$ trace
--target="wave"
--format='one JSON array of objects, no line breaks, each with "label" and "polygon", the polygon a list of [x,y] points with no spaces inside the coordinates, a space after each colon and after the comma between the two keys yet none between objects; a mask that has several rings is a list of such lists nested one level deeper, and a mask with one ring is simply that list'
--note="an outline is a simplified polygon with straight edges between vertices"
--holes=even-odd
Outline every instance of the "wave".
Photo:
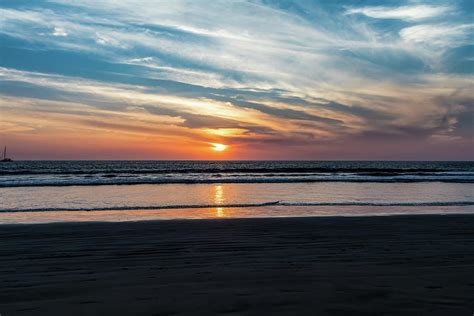
[{"label": "wave", "polygon": [[369,206],[414,207],[422,207],[453,206],[474,206],[474,201],[451,201],[443,202],[439,201],[433,202],[429,202],[423,201],[419,202],[415,201],[411,202],[361,202],[357,201],[339,202],[293,202],[271,201],[270,202],[256,203],[215,204],[164,205],[134,206],[122,206],[95,208],[47,208],[15,209],[0,209],[0,213],[12,213],[35,212],[73,211],[129,211],[171,209],[205,208],[231,208],[281,206],[304,207],[317,206]]},{"label": "wave", "polygon": [[[19,175],[96,175],[100,174],[111,175],[120,175],[124,174],[137,175],[166,174],[206,174],[221,173],[225,174],[232,173],[255,173],[259,174],[276,173],[296,173],[300,174],[315,173],[331,173],[335,174],[342,173],[353,173],[355,174],[380,176],[404,174],[436,174],[442,172],[450,171],[451,170],[432,168],[377,168],[361,167],[353,168],[347,167],[343,168],[333,167],[284,167],[254,168],[237,168],[194,168],[172,169],[168,168],[162,169],[100,169],[94,170],[89,169],[85,170],[57,169],[26,169],[0,170],[0,176]],[[468,172],[471,170],[459,170]]]},{"label": "wave", "polygon": [[373,178],[361,177],[347,178],[341,177],[329,178],[331,177],[313,179],[315,178],[261,178],[241,179],[237,178],[195,179],[119,179],[112,177],[108,177],[104,179],[62,180],[22,180],[6,181],[0,182],[0,187],[6,188],[9,187],[41,187],[45,186],[52,187],[77,186],[119,185],[166,184],[210,184],[269,183],[306,183],[329,182],[345,182],[366,183],[370,182],[375,183],[406,183],[429,182],[460,183],[474,183],[474,177],[415,177],[393,178]]}]

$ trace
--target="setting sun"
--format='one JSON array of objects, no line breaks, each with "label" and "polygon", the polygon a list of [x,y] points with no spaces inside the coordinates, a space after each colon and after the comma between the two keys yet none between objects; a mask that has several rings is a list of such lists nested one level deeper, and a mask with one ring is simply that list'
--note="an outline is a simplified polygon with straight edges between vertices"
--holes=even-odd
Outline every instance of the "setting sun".
[{"label": "setting sun", "polygon": [[216,151],[222,151],[227,150],[225,149],[229,146],[223,144],[215,143],[213,143],[212,146],[213,146],[212,149]]}]

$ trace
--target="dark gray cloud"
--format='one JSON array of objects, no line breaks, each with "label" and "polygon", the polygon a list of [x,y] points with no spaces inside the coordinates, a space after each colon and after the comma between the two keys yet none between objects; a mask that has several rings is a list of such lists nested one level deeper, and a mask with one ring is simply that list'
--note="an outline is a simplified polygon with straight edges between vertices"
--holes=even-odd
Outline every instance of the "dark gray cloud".
[{"label": "dark gray cloud", "polygon": [[151,114],[171,116],[180,118],[185,120],[177,125],[189,128],[211,128],[215,129],[224,128],[238,128],[247,130],[248,132],[252,132],[258,134],[265,134],[270,135],[274,133],[274,132],[270,127],[249,124],[235,120],[208,115],[195,114],[191,113],[178,111],[176,110],[159,107],[145,106],[145,109]]},{"label": "dark gray cloud", "polygon": [[212,96],[212,99],[219,101],[225,102],[229,102],[236,106],[244,108],[256,110],[263,113],[277,117],[285,119],[300,120],[312,121],[335,125],[344,123],[340,120],[314,115],[303,111],[291,109],[285,109],[277,108],[266,105],[259,103],[247,101],[243,99],[238,98],[226,97]]}]

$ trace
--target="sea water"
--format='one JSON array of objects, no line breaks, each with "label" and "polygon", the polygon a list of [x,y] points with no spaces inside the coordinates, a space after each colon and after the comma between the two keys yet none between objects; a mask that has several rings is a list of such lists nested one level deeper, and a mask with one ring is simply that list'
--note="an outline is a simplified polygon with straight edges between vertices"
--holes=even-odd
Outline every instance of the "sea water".
[{"label": "sea water", "polygon": [[306,161],[60,161],[21,161],[1,164],[0,169],[0,222],[36,222],[70,220],[139,220],[144,213],[146,219],[174,218],[307,216],[422,214],[430,213],[472,213],[474,208],[474,162],[392,162]]}]

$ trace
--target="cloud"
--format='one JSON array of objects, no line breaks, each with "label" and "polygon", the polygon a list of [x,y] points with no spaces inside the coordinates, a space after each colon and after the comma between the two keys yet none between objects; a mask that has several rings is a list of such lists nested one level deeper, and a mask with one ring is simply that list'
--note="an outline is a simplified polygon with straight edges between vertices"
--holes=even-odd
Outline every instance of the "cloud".
[{"label": "cloud", "polygon": [[145,57],[141,58],[134,58],[127,60],[128,62],[133,63],[139,63],[137,64],[145,63],[149,63],[153,61],[155,59],[152,57]]},{"label": "cloud", "polygon": [[246,101],[246,100],[235,98],[227,99],[229,98],[221,98],[214,96],[213,98],[221,101],[228,102],[239,107],[256,110],[260,112],[285,119],[303,120],[315,122],[320,122],[328,124],[339,124],[343,123],[342,121],[332,118],[325,117],[312,114],[303,111],[286,108],[280,108],[274,107],[259,103]]},{"label": "cloud", "polygon": [[454,24],[422,24],[403,28],[400,32],[400,36],[404,41],[419,44],[424,44],[430,46],[448,47],[451,48],[456,47],[470,43],[473,43],[472,32],[474,29],[474,24],[464,24],[458,25]]},{"label": "cloud", "polygon": [[64,28],[60,27],[54,27],[52,35],[54,36],[58,36],[63,37],[67,36],[68,34],[65,30]]},{"label": "cloud", "polygon": [[[178,1],[173,4],[163,3],[158,9],[153,6],[145,10],[138,9],[136,4],[125,1],[118,4],[110,2],[83,2],[73,2],[81,8],[80,13],[60,12],[45,10],[7,10],[5,27],[1,29],[3,33],[61,49],[72,49],[93,52],[106,59],[119,61],[130,60],[150,68],[149,75],[155,78],[168,79],[215,87],[238,86],[243,88],[260,89],[278,88],[289,89],[314,90],[315,86],[326,85],[325,89],[343,82],[354,82],[358,80],[357,68],[339,67],[348,58],[335,54],[331,50],[359,48],[368,45],[365,41],[366,31],[362,27],[351,28],[350,37],[339,34],[337,30],[323,30],[322,25],[329,18],[321,16],[321,22],[317,25],[281,10],[248,2],[239,2],[229,7],[225,2],[215,2],[208,8]],[[37,37],[32,31],[39,26],[47,27],[52,22],[69,29],[67,41],[56,41]],[[141,60],[141,56],[128,57],[138,51],[142,51],[159,63]],[[98,23],[91,21],[89,14],[107,16]],[[355,59],[349,62],[354,66],[365,67]],[[211,8],[220,15],[212,14]]]},{"label": "cloud", "polygon": [[397,19],[411,21],[423,20],[424,19],[436,17],[447,13],[453,10],[451,7],[447,6],[419,5],[413,5],[411,6],[390,7],[384,6],[377,6],[357,8],[350,8],[346,10],[345,14],[351,15],[352,14],[361,14],[372,18],[381,19]]}]

